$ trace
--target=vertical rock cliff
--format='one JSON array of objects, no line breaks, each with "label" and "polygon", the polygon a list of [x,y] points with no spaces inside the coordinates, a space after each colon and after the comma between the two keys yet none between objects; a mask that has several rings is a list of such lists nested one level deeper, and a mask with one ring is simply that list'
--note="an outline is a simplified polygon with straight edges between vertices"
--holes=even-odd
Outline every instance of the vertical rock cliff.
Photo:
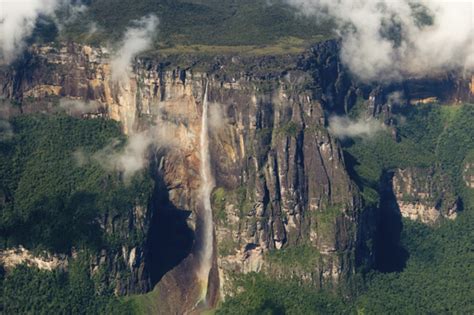
[{"label": "vertical rock cliff", "polygon": [[[151,155],[150,169],[156,179],[155,197],[149,205],[131,210],[129,218],[104,218],[104,228],[111,231],[138,229],[147,237],[139,247],[125,248],[113,256],[105,250],[98,255],[96,264],[109,263],[118,274],[128,268],[132,274],[116,293],[146,292],[157,282],[164,300],[186,297],[167,311],[180,312],[192,309],[199,298],[195,275],[189,273],[198,266],[199,251],[197,237],[202,237],[201,188],[203,184],[202,119],[207,111],[209,163],[215,184],[211,197],[214,226],[212,232],[214,236],[208,296],[210,304],[233,292],[233,276],[254,271],[267,273],[271,277],[296,277],[316,286],[329,288],[345,282],[360,268],[372,265],[374,256],[371,241],[375,232],[375,216],[372,209],[366,208],[356,186],[349,177],[339,143],[326,130],[327,113],[344,113],[355,105],[359,96],[369,100],[369,115],[378,115],[388,110],[389,93],[403,89],[408,100],[447,95],[457,90],[460,98],[473,97],[465,92],[466,83],[447,78],[446,92],[417,90],[415,81],[393,86],[370,86],[355,83],[338,60],[338,42],[331,41],[318,44],[302,56],[255,57],[227,57],[199,58],[195,56],[163,56],[137,59],[129,79],[119,83],[111,81],[108,54],[106,50],[73,44],[57,47],[33,47],[14,66],[0,70],[0,95],[16,105],[19,112],[53,111],[58,98],[78,99],[96,102],[101,106],[91,114],[102,115],[121,122],[125,133],[132,134],[147,129],[154,133],[153,141],[159,149]],[[411,191],[410,170],[400,171],[394,177],[393,184],[399,196]],[[168,241],[154,239],[155,235],[169,237],[169,243],[190,247],[169,261],[165,256],[171,252],[170,246],[153,246],[158,242]],[[306,249],[312,254],[309,262],[290,262],[284,259],[286,251]],[[177,232],[166,235],[156,229],[166,230],[166,225],[194,230],[194,239]],[[416,193],[422,199],[430,198],[435,183],[428,177],[425,191]],[[432,205],[438,212],[450,215],[452,209],[441,210]]]},{"label": "vertical rock cliff", "polygon": [[432,169],[409,168],[403,170],[399,169],[395,171],[392,182],[394,192],[401,215],[412,220],[419,220],[424,223],[434,223],[441,217],[445,217],[453,220],[459,210],[459,198],[455,195],[454,190],[448,179],[441,176]]}]

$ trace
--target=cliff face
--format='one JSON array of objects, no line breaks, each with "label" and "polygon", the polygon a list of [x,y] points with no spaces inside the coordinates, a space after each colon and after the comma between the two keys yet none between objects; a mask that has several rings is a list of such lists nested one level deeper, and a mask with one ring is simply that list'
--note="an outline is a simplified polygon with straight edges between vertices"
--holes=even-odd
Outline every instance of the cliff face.
[{"label": "cliff face", "polygon": [[[12,67],[0,70],[0,95],[18,104],[20,112],[52,111],[59,97],[97,102],[101,106],[93,112],[120,121],[128,135],[147,129],[154,134],[153,141],[159,149],[153,157],[152,171],[163,183],[156,186],[163,199],[154,200],[148,208],[140,207],[130,211],[129,218],[104,218],[104,227],[109,231],[128,231],[137,229],[149,238],[138,246],[126,247],[112,253],[102,251],[93,265],[107,264],[117,277],[124,271],[132,275],[118,286],[117,293],[145,292],[174,264],[167,266],[156,277],[151,270],[161,263],[166,252],[152,253],[154,218],[179,218],[172,213],[185,212],[189,214],[182,221],[199,235],[200,149],[199,145],[204,89],[208,84],[211,164],[216,185],[212,195],[212,203],[215,231],[214,261],[211,273],[213,291],[224,295],[232,293],[232,275],[261,270],[275,277],[297,277],[321,287],[330,287],[346,280],[361,266],[370,266],[373,262],[373,250],[370,244],[375,231],[375,218],[370,208],[365,210],[357,189],[348,176],[339,144],[325,130],[326,112],[341,113],[353,107],[359,96],[372,101],[371,114],[383,112],[390,93],[400,87],[372,87],[354,84],[338,60],[338,44],[332,40],[318,45],[302,56],[259,57],[217,57],[202,63],[194,57],[183,57],[184,61],[161,57],[137,59],[127,81],[112,82],[107,51],[73,44],[60,47],[34,47]],[[181,275],[190,271],[178,266],[162,282],[179,287],[186,293],[194,290],[185,288],[194,279]],[[309,265],[299,268],[285,258],[285,251],[309,248],[312,254]],[[392,183],[400,195],[413,190],[401,170]],[[195,265],[196,248],[174,262],[190,267]],[[431,200],[430,183],[424,196]],[[193,299],[189,298],[182,309],[192,305]],[[184,277],[184,283],[175,283]]]},{"label": "cliff face", "polygon": [[453,220],[459,210],[459,201],[454,192],[447,178],[443,178],[432,169],[407,168],[409,169],[399,169],[395,171],[392,182],[394,192],[402,217],[408,218],[412,220],[419,220],[424,223],[434,224],[440,217],[445,217]]},{"label": "cliff face", "polygon": [[[213,196],[216,247],[215,256],[222,293],[227,294],[230,274],[264,270],[273,274],[282,267],[271,267],[266,262],[266,252],[298,246],[310,246],[320,256],[309,274],[309,281],[322,285],[336,283],[349,277],[361,261],[354,259],[371,234],[360,230],[362,214],[360,199],[346,172],[340,147],[324,128],[325,117],[319,96],[308,88],[312,85],[320,85],[322,90],[334,84],[337,95],[344,87],[333,82],[331,73],[338,75],[337,64],[331,64],[335,47],[322,47],[311,55],[300,57],[284,57],[284,61],[273,58],[257,58],[246,60],[229,59],[213,60],[213,65],[204,71],[184,70],[152,60],[142,59],[137,62],[129,80],[117,83],[110,80],[110,72],[105,51],[74,45],[60,48],[38,47],[29,52],[19,63],[1,74],[3,97],[17,100],[23,112],[50,110],[53,105],[48,100],[60,97],[97,101],[101,105],[98,112],[122,122],[124,131],[130,134],[153,126],[157,143],[166,144],[166,149],[159,152],[159,166],[156,172],[163,178],[170,202],[176,209],[190,210],[193,214],[187,223],[194,229],[199,229],[198,216],[198,192],[200,185],[199,166],[199,136],[205,83],[209,83],[211,160],[216,186]],[[134,248],[123,251],[123,262],[136,276],[132,280],[144,282],[143,265],[145,251]],[[146,229],[146,214],[141,221],[127,222],[133,226],[137,224]],[[97,261],[109,259],[106,252]],[[118,261],[116,257],[110,259],[113,265]],[[314,71],[313,75],[307,75],[312,66]]]},{"label": "cliff face", "polygon": [[[128,214],[121,211],[109,211],[96,218],[105,236],[114,245],[98,250],[94,255],[88,256],[91,273],[100,277],[101,288],[111,288],[116,295],[126,295],[147,292],[153,288],[150,273],[150,267],[146,262],[150,251],[146,245],[146,238],[142,237],[148,233],[151,221],[150,217],[151,211],[144,205],[137,204],[128,210]],[[3,270],[10,271],[19,265],[23,264],[43,270],[51,271],[56,269],[65,270],[69,268],[70,257],[74,259],[83,253],[71,248],[70,256],[37,249],[33,251],[24,248],[21,244],[17,247],[3,248],[4,244],[0,250],[0,265]]]},{"label": "cliff face", "polygon": [[368,100],[368,108],[366,114],[367,117],[374,117],[383,119],[385,123],[390,125],[393,121],[392,113],[399,108],[404,106],[433,103],[452,104],[465,102],[469,103],[474,101],[474,93],[472,89],[471,76],[459,73],[449,73],[442,76],[437,76],[422,78],[415,78],[393,83],[377,83],[370,86],[361,86],[358,95]]},{"label": "cliff face", "polygon": [[125,214],[117,215],[113,213],[109,213],[101,218],[101,224],[107,235],[119,239],[130,240],[114,248],[103,249],[96,255],[92,258],[91,265],[93,274],[104,271],[106,283],[113,285],[115,294],[120,295],[126,295],[146,292],[152,289],[152,282],[150,276],[150,267],[147,263],[147,258],[149,251],[146,245],[147,238],[142,236],[148,235],[150,227],[153,206],[146,205],[136,205]]}]

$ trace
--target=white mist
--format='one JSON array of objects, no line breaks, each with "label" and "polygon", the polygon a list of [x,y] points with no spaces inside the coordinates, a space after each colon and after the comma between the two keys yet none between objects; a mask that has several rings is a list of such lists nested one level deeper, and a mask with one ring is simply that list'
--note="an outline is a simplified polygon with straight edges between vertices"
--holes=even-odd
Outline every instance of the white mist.
[{"label": "white mist", "polygon": [[201,293],[199,302],[206,302],[210,271],[212,266],[213,244],[213,223],[211,201],[211,193],[214,186],[214,182],[211,169],[209,146],[209,118],[208,89],[208,83],[206,83],[203,102],[202,124],[201,128],[200,141],[201,166],[200,169],[201,183],[200,194],[202,205],[202,211],[201,216],[202,222],[201,233],[201,247],[199,255],[199,267],[197,275],[201,286]]}]

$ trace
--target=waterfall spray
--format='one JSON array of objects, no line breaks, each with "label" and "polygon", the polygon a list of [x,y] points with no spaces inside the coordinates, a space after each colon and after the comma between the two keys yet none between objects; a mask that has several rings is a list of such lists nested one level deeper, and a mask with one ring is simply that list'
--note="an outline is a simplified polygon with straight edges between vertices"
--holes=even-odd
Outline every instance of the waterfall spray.
[{"label": "waterfall spray", "polygon": [[200,194],[202,206],[202,211],[201,215],[202,221],[202,237],[201,244],[202,244],[199,255],[199,266],[197,274],[199,282],[201,286],[201,294],[198,302],[206,302],[210,272],[212,265],[213,243],[213,223],[211,203],[211,194],[214,184],[211,169],[209,146],[208,106],[208,83],[206,83],[203,102],[203,106],[202,121],[200,139],[201,165],[200,169],[201,183]]}]

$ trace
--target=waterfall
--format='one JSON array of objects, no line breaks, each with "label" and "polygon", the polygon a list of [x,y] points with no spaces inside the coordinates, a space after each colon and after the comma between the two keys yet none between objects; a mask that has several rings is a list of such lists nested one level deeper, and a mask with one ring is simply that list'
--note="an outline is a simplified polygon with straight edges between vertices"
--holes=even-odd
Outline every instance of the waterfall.
[{"label": "waterfall", "polygon": [[210,271],[212,266],[213,244],[213,223],[211,201],[211,194],[214,184],[211,168],[209,145],[208,105],[208,83],[206,83],[203,102],[202,121],[200,139],[200,155],[201,160],[200,171],[201,181],[200,194],[202,206],[201,220],[202,224],[201,231],[201,245],[199,257],[198,279],[201,285],[201,294],[199,302],[206,302]]}]

